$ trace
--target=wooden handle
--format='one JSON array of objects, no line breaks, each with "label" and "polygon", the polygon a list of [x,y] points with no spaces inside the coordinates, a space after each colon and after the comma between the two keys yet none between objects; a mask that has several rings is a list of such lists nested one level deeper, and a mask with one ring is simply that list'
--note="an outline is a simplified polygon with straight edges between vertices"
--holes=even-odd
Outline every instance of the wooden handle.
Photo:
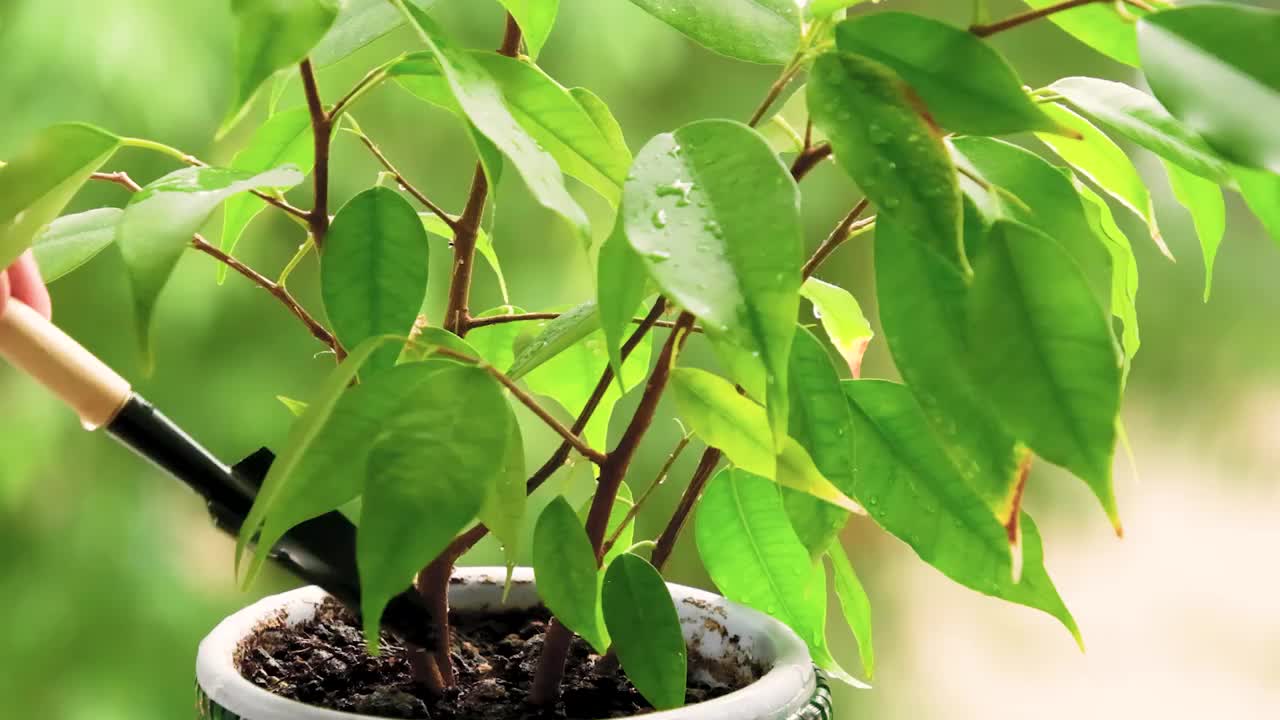
[{"label": "wooden handle", "polygon": [[4,312],[0,316],[0,356],[45,386],[78,414],[86,428],[95,429],[110,423],[132,394],[130,384],[82,346],[28,306],[11,298],[6,302]]}]

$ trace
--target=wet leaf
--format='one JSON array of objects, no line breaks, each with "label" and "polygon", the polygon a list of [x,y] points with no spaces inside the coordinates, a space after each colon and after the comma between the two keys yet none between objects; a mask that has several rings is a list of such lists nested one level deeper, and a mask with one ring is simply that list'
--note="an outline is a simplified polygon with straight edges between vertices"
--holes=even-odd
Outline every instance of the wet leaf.
[{"label": "wet leaf", "polygon": [[627,677],[646,700],[658,710],[678,708],[685,704],[687,652],[679,615],[660,573],[644,559],[632,554],[622,554],[607,567],[602,593],[604,616],[619,660]]},{"label": "wet leaf", "polygon": [[723,55],[750,62],[781,65],[789,61],[798,49],[801,37],[801,19],[799,6],[792,0],[719,0],[713,3],[702,0],[630,0],[636,5],[703,46]]},{"label": "wet leaf", "polygon": [[860,373],[863,356],[874,334],[857,301],[850,293],[842,288],[811,277],[806,280],[801,289],[801,295],[813,304],[814,313],[833,344],[848,365],[851,375],[856,378]]},{"label": "wet leaf", "polygon": [[[313,63],[318,67],[323,67],[336,63],[404,24],[405,20],[397,8],[386,0],[345,0],[335,21],[318,45],[310,53]],[[424,12],[430,12],[439,0],[407,0]]]},{"label": "wet leaf", "polygon": [[[672,133],[657,136],[639,153],[624,191],[623,215],[626,237],[648,269],[650,277],[669,298],[699,319],[712,343],[739,348],[749,367],[734,378],[746,386],[766,385],[769,420],[777,443],[786,435],[787,400],[786,369],[799,303],[803,246],[797,185],[763,138],[743,125],[721,119],[689,124]],[[767,382],[754,382],[743,374],[755,376]]]},{"label": "wet leaf", "polygon": [[600,601],[600,586],[596,556],[582,523],[564,498],[558,496],[544,510],[535,527],[533,546],[533,564],[539,595],[547,607],[560,622],[579,635],[601,654],[608,650],[610,635],[606,632]]},{"label": "wet leaf", "polygon": [[506,374],[513,379],[518,379],[576,344],[600,328],[599,313],[595,302],[589,301],[567,310],[541,327],[536,334],[517,354]]},{"label": "wet leaf", "polygon": [[[427,234],[416,211],[402,196],[389,188],[375,187],[358,194],[338,211],[327,234],[321,262],[321,294],[335,333],[345,346],[353,346],[372,336],[388,334],[408,335],[414,324],[427,289],[429,250]],[[378,352],[367,362],[371,372],[394,366],[399,350],[388,347]]]},{"label": "wet leaf", "polygon": [[254,96],[274,73],[301,62],[325,35],[337,18],[342,3],[337,0],[231,0],[231,8],[237,25],[235,59],[235,99],[219,133],[224,134],[242,118]]}]

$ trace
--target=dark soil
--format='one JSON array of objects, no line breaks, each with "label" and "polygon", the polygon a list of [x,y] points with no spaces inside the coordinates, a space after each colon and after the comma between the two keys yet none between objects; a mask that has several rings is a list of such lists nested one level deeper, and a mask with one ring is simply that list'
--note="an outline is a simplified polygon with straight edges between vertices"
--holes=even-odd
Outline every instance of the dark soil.
[{"label": "dark soil", "polygon": [[[525,704],[526,693],[541,649],[548,616],[545,610],[493,615],[458,615],[453,618],[452,656],[459,685],[437,699],[414,681],[405,648],[384,633],[379,657],[368,656],[359,622],[342,606],[330,598],[318,609],[315,618],[291,628],[281,618],[265,623],[237,649],[236,664],[242,675],[270,692],[305,703],[341,711],[396,718],[420,718],[434,720],[518,720],[552,718],[621,718],[653,711],[620,672],[597,673],[598,656],[580,639],[575,638],[565,677],[562,700],[556,708],[544,711]],[[692,678],[699,659],[691,653],[688,704],[729,693],[737,687],[713,688]]]}]

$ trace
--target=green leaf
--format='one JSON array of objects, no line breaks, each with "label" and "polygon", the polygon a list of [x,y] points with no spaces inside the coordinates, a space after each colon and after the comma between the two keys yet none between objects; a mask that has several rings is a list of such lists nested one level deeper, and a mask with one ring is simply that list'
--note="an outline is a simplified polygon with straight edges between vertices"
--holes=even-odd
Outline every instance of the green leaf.
[{"label": "green leaf", "polygon": [[1146,223],[1157,245],[1163,246],[1164,242],[1157,224],[1151,197],[1145,182],[1122,149],[1088,121],[1062,106],[1050,104],[1044,106],[1045,110],[1063,126],[1079,134],[1080,140],[1040,133],[1036,136],[1070,165]]},{"label": "green leaf", "polygon": [[[635,504],[634,494],[627,483],[623,482],[620,486],[612,508],[604,537],[607,540],[613,536]],[[603,557],[601,565],[606,568],[613,559],[629,551],[634,545],[635,526],[633,521],[622,529],[615,544]],[[588,498],[579,509],[577,514],[580,522],[585,526],[592,504],[593,498]]]},{"label": "green leaf", "polygon": [[[327,234],[321,265],[321,289],[326,310],[338,338],[346,346],[356,345],[369,337],[384,334],[409,334],[425,295],[428,279],[429,244],[425,229],[414,208],[398,193],[388,188],[375,187],[358,194],[338,211]],[[395,348],[385,348],[368,360],[371,371],[393,366],[399,351]]]},{"label": "green leaf", "polygon": [[513,164],[538,203],[561,216],[583,237],[589,237],[589,224],[585,214],[565,188],[563,175],[553,156],[536,142],[520,124],[506,104],[502,87],[472,54],[452,43],[432,19],[419,9],[400,0],[390,0],[398,5],[414,27],[435,58],[457,104],[477,131],[496,147]]},{"label": "green leaf", "polygon": [[777,488],[768,481],[741,469],[726,469],[718,473],[708,484],[698,505],[695,522],[695,533],[698,552],[709,575],[724,597],[764,612],[788,625],[813,649],[825,649],[825,582],[814,582],[821,577],[788,520]]},{"label": "green leaf", "polygon": [[308,403],[303,402],[281,395],[277,395],[276,398],[294,417],[301,417],[305,412],[308,407]]},{"label": "green leaf", "polygon": [[613,230],[600,247],[597,268],[597,301],[601,326],[605,337],[609,363],[620,383],[622,365],[621,348],[633,330],[633,320],[640,305],[651,290],[646,268],[642,260],[626,239],[623,219],[620,215]]},{"label": "green leaf", "polygon": [[1274,241],[1280,244],[1280,175],[1262,171],[1256,171],[1243,168],[1236,168],[1234,174],[1240,188],[1240,192],[1249,208],[1259,219]]},{"label": "green leaf", "polygon": [[384,377],[400,388],[396,405],[377,417],[365,473],[361,525],[357,540],[357,562],[361,581],[363,621],[371,652],[376,650],[380,618],[388,600],[405,588],[413,574],[429,563],[476,517],[487,495],[506,469],[510,410],[500,385],[483,368],[440,362],[402,365],[380,374],[361,386],[381,384]]},{"label": "green leaf", "polygon": [[[309,173],[314,163],[314,144],[311,132],[311,117],[306,107],[298,107],[278,113],[256,130],[246,147],[234,156],[230,169],[257,173],[288,164],[296,165],[303,174]],[[225,202],[220,248],[229,254],[233,252],[239,239],[250,222],[268,206],[264,201],[251,195],[238,195]],[[227,265],[219,263],[217,269],[219,283],[225,280],[228,270]]]},{"label": "green leaf", "polygon": [[865,674],[869,678],[874,677],[875,659],[872,632],[870,601],[843,548],[839,543],[833,543],[829,548],[826,556],[833,571],[835,591],[841,607],[843,615],[858,644],[860,656]]},{"label": "green leaf", "polygon": [[[509,293],[504,274],[491,237],[483,228],[477,229],[476,250],[486,261],[495,275],[501,292],[505,301]],[[428,233],[452,241],[454,234],[453,230],[438,216],[430,212],[423,212],[418,214]]]},{"label": "green leaf", "polygon": [[256,93],[274,73],[302,61],[333,25],[340,9],[339,0],[231,0],[231,8],[236,20],[237,30],[236,38],[235,99],[218,135],[224,134],[242,118]]},{"label": "green leaf", "polygon": [[1226,5],[1211,5],[1173,9],[1148,16],[1137,25],[1143,72],[1154,94],[1171,114],[1185,122],[1190,129],[1200,134],[1221,156],[1243,166],[1280,172],[1280,140],[1275,131],[1273,119],[1280,115],[1280,68],[1268,50],[1280,34],[1280,11]]},{"label": "green leaf", "polygon": [[1033,520],[1023,512],[1019,525],[1022,533],[1022,565],[1019,582],[1015,580],[1005,528],[993,521],[985,502],[968,488],[931,432],[930,424],[906,386],[875,380],[853,380],[843,384],[852,411],[858,497],[868,504],[874,522],[908,545],[925,561],[958,583],[982,593],[1043,611],[1058,619],[1080,643],[1079,629],[1044,569],[1042,542]]},{"label": "green leaf", "polygon": [[1151,96],[1123,83],[1087,77],[1068,77],[1055,82],[1047,88],[1060,95],[1085,114],[1138,145],[1196,174],[1222,184],[1229,184],[1231,180],[1229,168],[1200,136],[1172,116]]},{"label": "green leaf", "polygon": [[660,573],[644,559],[632,554],[623,554],[610,564],[605,576],[602,594],[605,621],[614,642],[613,647],[628,678],[645,699],[659,711],[684,706],[687,680],[687,651],[678,613]]},{"label": "green leaf", "polygon": [[636,5],[704,47],[726,56],[749,62],[780,65],[789,62],[799,48],[802,25],[799,7],[794,0],[719,0],[713,3],[702,0],[630,0]]},{"label": "green leaf", "polygon": [[1224,238],[1226,227],[1226,209],[1222,192],[1214,181],[1207,180],[1172,163],[1165,161],[1165,167],[1174,196],[1190,213],[1201,245],[1205,268],[1205,282],[1204,301],[1209,301],[1214,263],[1218,248]]},{"label": "green leaf", "polygon": [[876,283],[882,329],[896,365],[965,482],[981,497],[1001,524],[1016,524],[1019,474],[1024,454],[984,394],[969,360],[973,353],[966,330],[967,280],[953,265],[898,224],[881,219],[877,223],[875,246]]},{"label": "green leaf", "polygon": [[[602,332],[597,330],[559,352],[524,376],[529,388],[536,393],[553,398],[573,417],[577,417],[586,406],[608,361],[605,338]],[[584,429],[583,435],[592,447],[605,447],[613,408],[625,392],[644,380],[648,373],[653,339],[651,334],[638,344],[623,366],[618,382],[610,385],[602,396],[592,417]]]},{"label": "green leaf", "polygon": [[503,467],[486,496],[478,512],[478,518],[501,544],[505,563],[509,571],[516,566],[522,544],[524,521],[528,503],[524,447],[520,426],[514,413],[508,406],[507,421],[507,446]]},{"label": "green leaf", "polygon": [[[1086,216],[1082,202],[1068,172],[1027,150],[999,140],[969,137],[956,139],[952,145],[972,170],[989,183],[1011,195],[982,189],[968,179],[961,180],[966,193],[984,211],[986,225],[1002,218],[1015,220],[1036,228],[1053,238],[1065,248],[1085,273],[1101,303],[1107,304],[1112,288],[1112,259],[1103,241],[1094,234]],[[967,237],[972,254],[981,238]]]},{"label": "green leaf", "polygon": [[474,52],[469,55],[485,69],[501,89],[508,109],[528,135],[553,157],[563,172],[582,181],[616,206],[632,159],[625,145],[618,146],[611,129],[602,129],[596,122],[606,122],[598,113],[609,111],[601,105],[595,105],[590,113],[576,97],[531,63],[490,52]]},{"label": "green leaf", "polygon": [[1016,73],[1000,53],[972,33],[936,20],[909,13],[885,12],[864,15],[842,22],[836,29],[837,47],[842,51],[867,57],[890,68],[911,86],[939,126],[951,132],[979,135],[998,135],[1030,130],[1056,132],[1057,124],[1030,99]]},{"label": "green leaf", "polygon": [[615,154],[625,155],[630,159],[630,151],[623,130],[607,105],[603,100],[586,88],[574,87],[567,90],[591,118],[601,133],[614,148]]},{"label": "green leaf", "polygon": [[175,171],[149,184],[131,198],[120,221],[117,238],[131,281],[139,338],[144,356],[150,364],[150,327],[157,299],[193,234],[200,230],[221,203],[234,195],[254,189],[290,187],[301,182],[304,176],[293,167],[284,167],[259,173],[209,167],[190,167]]},{"label": "green leaf", "polygon": [[498,0],[516,20],[522,31],[530,56],[536,59],[550,34],[558,14],[559,0]]},{"label": "green leaf", "polygon": [[44,282],[50,283],[82,266],[112,243],[123,211],[117,208],[101,208],[59,218],[43,230],[35,239],[32,249]]},{"label": "green leaf", "polygon": [[[799,303],[803,246],[798,187],[763,137],[743,125],[722,119],[692,123],[649,142],[638,156],[624,191],[623,223],[627,239],[641,257],[654,281],[669,298],[699,319],[712,342],[739,348],[751,359],[751,374],[768,379],[767,407],[776,442],[786,435],[787,406],[786,369]],[[748,387],[765,384],[738,377]]]},{"label": "green leaf", "polygon": [[[467,341],[450,332],[438,327],[424,327],[416,323],[412,332],[410,332],[396,364],[424,361],[432,357],[441,347],[471,358],[482,358],[479,352]],[[442,360],[457,361],[451,358],[441,357]]]},{"label": "green leaf", "polygon": [[[313,63],[318,67],[325,67],[341,60],[404,24],[405,20],[397,8],[386,0],[345,0],[337,18],[319,43],[310,53]],[[438,0],[407,0],[424,12],[429,12]]]},{"label": "green leaf", "polygon": [[974,284],[969,299],[968,313],[974,363],[985,394],[1012,430],[1040,456],[1073,472],[1092,489],[1118,532],[1120,527],[1112,479],[1121,386],[1121,365],[1108,323],[1082,275],[1054,240],[1027,226],[1002,220],[992,227],[983,254],[976,260]]},{"label": "green leaf", "polygon": [[[245,588],[252,583],[273,545],[291,527],[343,504],[360,493],[367,446],[348,446],[350,439],[364,437],[381,426],[382,414],[400,398],[398,379],[366,383],[348,389],[366,360],[380,347],[402,339],[388,336],[370,339],[350,351],[346,359],[326,377],[298,420],[291,428],[283,449],[272,464],[252,507],[242,526],[236,547],[236,567],[238,572],[247,544],[261,532],[254,560],[244,579]],[[330,428],[329,421],[335,416],[343,419]]]},{"label": "green leaf", "polygon": [[[819,20],[827,18],[844,9],[859,4],[865,0],[810,0],[804,7],[806,17],[812,20]],[[873,2],[878,2],[878,0],[873,0]]]},{"label": "green leaf", "polygon": [[0,267],[7,267],[30,247],[36,235],[48,224],[54,220],[83,184],[119,148],[120,140],[115,135],[89,125],[72,123],[51,126],[40,131],[6,165],[0,165]]},{"label": "green leaf", "polygon": [[595,301],[588,301],[566,311],[540,328],[538,333],[519,351],[506,373],[513,379],[518,379],[579,342],[600,328],[599,315]]},{"label": "green leaf", "polygon": [[676,368],[672,373],[670,385],[680,416],[707,445],[721,449],[731,462],[749,472],[776,481],[779,485],[805,493],[851,512],[863,512],[861,508],[823,476],[802,446],[790,437],[785,438],[781,452],[775,456],[764,409],[752,401],[738,394],[729,382],[708,372],[691,368]]},{"label": "green leaf", "polygon": [[540,596],[546,606],[561,623],[580,636],[601,654],[608,650],[609,636],[605,629],[600,604],[599,571],[596,556],[582,523],[566,500],[561,495],[550,503],[539,518],[535,527],[533,545],[533,566]]},{"label": "green leaf", "polygon": [[812,277],[806,279],[801,289],[801,295],[812,303],[815,316],[820,322],[834,346],[848,365],[851,375],[855,378],[859,376],[863,357],[874,334],[857,301],[850,293],[842,288]]},{"label": "green leaf", "polygon": [[[1133,23],[1122,16],[1106,3],[1094,3],[1051,14],[1048,19],[1062,29],[1093,49],[1117,61],[1136,67],[1139,63],[1137,40]],[[1061,0],[1023,0],[1026,4],[1035,9],[1043,9],[1060,4]],[[1126,13],[1142,14],[1132,7],[1125,7]]]},{"label": "green leaf", "polygon": [[1122,324],[1121,340],[1126,360],[1125,375],[1140,346],[1140,337],[1136,303],[1139,282],[1137,262],[1129,239],[1117,224],[1106,201],[1078,180],[1075,187],[1084,201],[1084,208],[1094,234],[1102,240],[1112,258],[1111,312]]},{"label": "green leaf", "polygon": [[[847,496],[853,492],[852,472],[854,463],[849,435],[850,417],[835,367],[822,343],[807,330],[801,327],[792,346],[789,369],[790,407],[789,429],[792,436],[809,455],[820,473]],[[783,489],[784,502],[793,527],[812,557],[818,559],[833,542],[848,521],[849,512],[809,495],[789,489]]]},{"label": "green leaf", "polygon": [[809,102],[813,122],[829,136],[837,161],[878,208],[880,218],[893,220],[964,274],[969,273],[961,235],[962,201],[954,167],[938,135],[908,99],[906,84],[890,69],[873,60],[845,53],[825,53],[815,61],[808,86]]}]

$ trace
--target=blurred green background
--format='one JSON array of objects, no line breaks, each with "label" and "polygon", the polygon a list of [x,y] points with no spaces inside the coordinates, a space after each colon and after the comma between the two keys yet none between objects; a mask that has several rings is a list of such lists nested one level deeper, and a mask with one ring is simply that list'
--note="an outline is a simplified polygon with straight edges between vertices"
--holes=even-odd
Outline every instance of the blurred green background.
[{"label": "blurred green background", "polygon": [[[946,580],[864,519],[853,520],[844,540],[872,598],[880,663],[873,691],[838,691],[840,718],[1071,718],[1083,716],[1262,717],[1280,708],[1280,583],[1273,554],[1280,542],[1280,347],[1280,251],[1235,199],[1210,303],[1202,303],[1202,265],[1188,218],[1173,201],[1158,163],[1139,158],[1156,196],[1166,238],[1180,261],[1170,264],[1131,226],[1142,272],[1139,302],[1144,337],[1124,408],[1137,471],[1119,460],[1119,495],[1128,538],[1117,542],[1084,485],[1041,467],[1026,501],[1046,536],[1048,566],[1086,635],[1087,655],[1049,617],[974,594]],[[8,367],[0,371],[0,717],[110,720],[191,717],[193,660],[198,639],[235,607],[290,585],[289,577],[267,577],[246,595],[233,587],[230,541],[211,529],[196,498],[102,436],[83,432],[73,416]],[[54,121],[79,120],[178,146],[214,164],[228,162],[264,110],[218,144],[211,138],[231,99],[232,30],[228,3],[154,0],[3,0],[0,4],[0,157],[7,157],[35,130]],[[306,397],[333,362],[281,306],[234,275],[219,288],[211,259],[191,253],[166,289],[158,316],[157,370],[148,378],[140,372],[119,258],[108,253],[53,287],[56,322],[136,383],[137,388],[227,461],[282,441],[292,418],[273,396]],[[611,104],[635,150],[654,134],[708,116],[746,117],[776,70],[736,63],[703,51],[623,0],[562,0],[562,16],[541,61],[564,84],[590,87]],[[510,176],[498,192],[495,235],[515,303],[530,310],[583,301],[593,293],[589,259],[564,227],[534,204]],[[414,181],[448,209],[460,208],[473,161],[465,137],[453,119],[386,85],[355,108],[360,122]],[[1136,81],[1132,74],[1043,22],[996,39],[1031,86],[1080,73]],[[805,180],[805,211],[814,245],[856,197],[842,174],[828,165]],[[254,223],[238,251],[251,265],[276,273],[302,240],[295,225],[268,213]],[[492,0],[444,0],[438,15],[453,32],[475,46],[497,46],[502,16]],[[399,31],[320,74],[323,95],[334,100],[375,63],[414,44]],[[336,140],[334,192],[339,203],[375,181],[378,168],[353,137]],[[874,312],[869,242],[844,248],[823,271],[826,279],[846,285]],[[640,521],[641,533],[656,534],[697,459],[690,451]],[[171,161],[134,150],[123,153],[109,166],[146,182],[175,168]],[[637,483],[650,477],[678,436],[675,424],[664,418],[646,444]],[[673,580],[708,585],[687,538],[670,570]],[[965,23],[969,2],[885,2]],[[103,184],[83,191],[72,210],[125,203],[123,190]],[[290,280],[303,301],[318,308],[313,257]],[[530,464],[541,463],[552,445],[548,432],[526,421]],[[433,261],[434,318],[442,305],[448,256],[442,242]],[[609,226],[608,208],[587,190],[575,188],[601,234]],[[499,304],[493,275],[480,271],[473,309]],[[866,375],[893,377],[885,347],[873,344]],[[581,470],[565,472],[550,488],[586,497]],[[857,654],[844,630],[833,634],[838,654],[852,668]],[[468,561],[488,565],[500,556],[484,545]],[[282,102],[301,103],[295,80]],[[998,16],[1018,6],[995,1]]]}]

